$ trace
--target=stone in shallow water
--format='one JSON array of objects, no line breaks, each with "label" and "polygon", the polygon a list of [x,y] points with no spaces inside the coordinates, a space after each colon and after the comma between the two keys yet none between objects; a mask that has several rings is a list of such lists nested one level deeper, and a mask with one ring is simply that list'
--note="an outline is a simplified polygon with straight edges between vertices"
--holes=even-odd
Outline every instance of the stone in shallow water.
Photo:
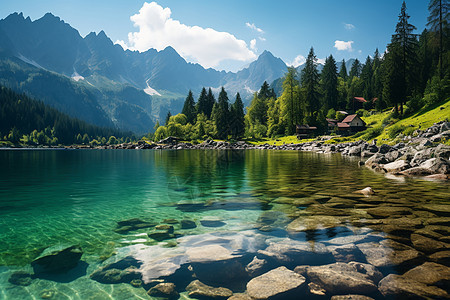
[{"label": "stone in shallow water", "polygon": [[226,223],[220,220],[206,219],[200,221],[201,225],[205,227],[221,227],[226,225]]},{"label": "stone in shallow water", "polygon": [[405,207],[391,206],[378,206],[378,207],[367,209],[367,213],[368,213],[374,217],[379,218],[385,218],[395,216],[410,215],[411,213],[411,209]]},{"label": "stone in shallow water", "polygon": [[131,283],[132,281],[141,277],[137,270],[133,268],[129,268],[122,270],[116,268],[112,268],[108,269],[107,268],[103,269],[99,269],[90,275],[91,279],[101,283],[109,284],[126,283]]},{"label": "stone in shallow water", "polygon": [[17,271],[13,273],[12,274],[7,281],[11,283],[12,284],[22,286],[27,286],[31,284],[33,279],[32,278],[32,274],[29,273],[24,271]]},{"label": "stone in shallow water", "polygon": [[446,266],[439,264],[431,262],[427,262],[423,264],[410,270],[403,275],[403,277],[409,279],[413,280],[429,285],[439,285],[444,287],[447,286],[448,288],[450,281],[450,268]]},{"label": "stone in shallow water", "polygon": [[251,262],[245,267],[245,271],[247,272],[250,277],[255,277],[260,275],[267,271],[268,262],[267,261],[263,259],[259,259],[255,256]]},{"label": "stone in shallow water", "polygon": [[367,296],[361,295],[355,295],[351,294],[353,295],[336,295],[331,297],[331,300],[375,300],[372,298]]},{"label": "stone in shallow water", "polygon": [[175,284],[171,283],[160,283],[148,290],[148,295],[152,296],[153,297],[159,297],[169,299],[177,299],[179,296],[178,291],[177,293]]},{"label": "stone in shallow water", "polygon": [[308,264],[313,265],[329,263],[335,261],[331,253],[324,244],[318,243],[302,242],[290,239],[286,239],[275,243],[271,243],[265,250],[260,250],[257,252],[261,255],[274,260],[281,264],[295,267],[295,266]]},{"label": "stone in shallow water", "polygon": [[344,263],[337,263],[321,266],[315,266],[307,268],[307,276],[311,282],[312,282],[326,290],[327,293],[332,294],[371,294],[377,290],[377,284],[382,277],[382,275],[373,265],[355,262]]},{"label": "stone in shallow water", "polygon": [[270,271],[249,281],[247,284],[247,292],[250,297],[254,299],[268,299],[275,296],[282,297],[291,292],[294,292],[301,288],[305,286],[306,279],[302,276],[290,270],[285,267],[280,267]]},{"label": "stone in shallow water", "polygon": [[410,247],[391,240],[384,240],[378,243],[368,243],[358,244],[357,246],[361,251],[365,255],[367,262],[377,267],[388,267],[397,266],[401,264],[408,263],[412,263],[422,256],[423,254]]},{"label": "stone in shallow water", "polygon": [[186,219],[182,219],[180,223],[181,223],[181,229],[193,229],[197,227],[196,223],[195,222],[195,221],[190,220]]},{"label": "stone in shallow water", "polygon": [[204,298],[221,299],[226,299],[232,296],[233,292],[230,290],[226,288],[220,287],[217,288],[209,286],[203,283],[198,280],[195,280],[190,283],[186,288],[190,297],[202,299]]},{"label": "stone in shallow water", "polygon": [[417,234],[411,234],[411,241],[415,249],[427,253],[431,253],[436,252],[441,250],[445,250],[450,248],[450,245],[446,243],[438,241],[434,239]]},{"label": "stone in shallow water", "polygon": [[443,251],[437,252],[429,256],[429,259],[434,262],[445,265],[450,266],[450,250],[446,250],[448,251]]},{"label": "stone in shallow water", "polygon": [[347,245],[335,246],[328,246],[328,248],[332,253],[337,263],[338,262],[344,262],[346,263],[352,261],[363,262],[367,261],[366,260],[364,255],[356,245],[352,244],[345,244]]},{"label": "stone in shallow water", "polygon": [[294,220],[287,226],[287,230],[291,232],[301,232],[311,230],[324,229],[337,227],[341,224],[341,220],[338,218],[333,216],[319,215],[315,215],[313,216],[301,216]]},{"label": "stone in shallow water", "polygon": [[439,288],[434,286],[430,286],[408,278],[399,275],[391,274],[379,281],[378,288],[382,295],[388,298],[401,299],[443,299],[449,296],[447,292]]},{"label": "stone in shallow water", "polygon": [[45,249],[41,255],[37,258],[31,262],[33,269],[35,274],[46,273],[59,273],[67,271],[75,267],[78,263],[83,253],[80,246],[76,246],[59,245]]}]

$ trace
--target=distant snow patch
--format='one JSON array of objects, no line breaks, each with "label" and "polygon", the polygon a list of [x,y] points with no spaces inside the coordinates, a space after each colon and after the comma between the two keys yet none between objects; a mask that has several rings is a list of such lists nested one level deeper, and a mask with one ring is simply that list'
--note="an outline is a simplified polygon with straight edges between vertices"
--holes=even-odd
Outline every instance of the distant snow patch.
[{"label": "distant snow patch", "polygon": [[71,77],[74,80],[78,82],[79,80],[83,80],[86,79],[75,71],[77,70],[74,70],[74,72]]},{"label": "distant snow patch", "polygon": [[147,88],[145,89],[144,90],[145,93],[152,96],[154,95],[161,96],[161,94],[151,87],[149,85],[147,80],[146,85],[147,83]]}]

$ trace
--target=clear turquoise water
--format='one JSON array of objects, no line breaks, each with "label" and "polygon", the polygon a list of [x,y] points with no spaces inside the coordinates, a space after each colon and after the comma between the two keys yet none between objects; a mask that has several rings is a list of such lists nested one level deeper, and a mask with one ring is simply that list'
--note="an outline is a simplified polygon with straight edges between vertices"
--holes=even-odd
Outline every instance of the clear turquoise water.
[{"label": "clear turquoise water", "polygon": [[[39,299],[44,292],[54,293],[53,299],[128,299],[132,297],[148,298],[144,290],[131,287],[127,284],[108,285],[96,283],[88,277],[104,259],[122,247],[132,244],[152,244],[157,243],[147,237],[148,228],[123,234],[114,233],[118,221],[134,218],[158,222],[171,218],[179,220],[187,218],[199,221],[203,218],[221,218],[227,225],[217,228],[199,226],[184,233],[190,235],[216,231],[240,231],[255,228],[255,223],[265,210],[281,211],[288,219],[308,206],[290,205],[278,200],[285,198],[305,199],[315,195],[326,195],[344,197],[370,185],[377,193],[378,199],[389,202],[407,201],[413,206],[428,203],[448,203],[450,188],[448,183],[408,179],[402,180],[389,178],[366,169],[357,167],[357,160],[340,156],[288,151],[266,151],[260,150],[238,151],[198,150],[165,151],[107,150],[32,150],[6,151],[0,153],[0,299]],[[45,248],[62,243],[81,245],[84,252],[83,259],[89,264],[86,275],[65,283],[42,279],[34,280],[32,285],[25,287],[11,285],[7,280],[14,270],[31,270],[29,264]],[[211,204],[208,209],[180,209],[180,204]],[[328,237],[315,235],[304,238],[323,239]]]}]

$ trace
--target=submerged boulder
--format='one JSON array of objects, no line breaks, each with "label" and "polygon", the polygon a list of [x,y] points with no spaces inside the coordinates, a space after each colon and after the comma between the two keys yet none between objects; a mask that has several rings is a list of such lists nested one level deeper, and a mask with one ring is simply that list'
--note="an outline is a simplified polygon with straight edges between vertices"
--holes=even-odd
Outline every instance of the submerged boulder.
[{"label": "submerged boulder", "polygon": [[31,274],[25,271],[17,271],[13,273],[8,280],[11,284],[22,286],[27,286],[31,284],[33,279]]},{"label": "submerged boulder", "polygon": [[387,298],[402,299],[444,299],[449,297],[448,293],[442,289],[435,286],[431,286],[403,276],[392,274],[390,274],[379,282],[378,288],[382,295]]},{"label": "submerged boulder", "polygon": [[270,271],[249,281],[247,284],[247,292],[249,296],[253,299],[269,299],[276,296],[281,298],[295,292],[305,286],[306,279],[301,275],[294,272],[290,270],[285,267],[280,267]]},{"label": "submerged boulder", "polygon": [[59,245],[57,246],[51,247],[44,250],[42,254],[37,258],[31,262],[33,269],[35,274],[44,273],[58,273],[65,272],[73,268],[77,265],[80,260],[83,253],[81,247],[75,245],[71,246],[63,245]]},{"label": "submerged boulder", "polygon": [[212,298],[213,299],[226,299],[232,296],[233,292],[230,290],[226,288],[220,287],[217,288],[209,286],[203,283],[198,280],[195,280],[190,283],[186,288],[190,297],[202,299],[206,298],[208,299]]},{"label": "submerged boulder", "polygon": [[177,299],[179,296],[178,291],[177,293],[175,284],[171,283],[160,283],[150,289],[147,294],[150,296],[154,297],[158,297],[168,299]]},{"label": "submerged boulder", "polygon": [[307,275],[310,281],[323,289],[329,294],[370,294],[376,291],[378,283],[382,277],[382,275],[373,265],[355,262],[343,263],[337,263],[321,266],[307,267]]}]

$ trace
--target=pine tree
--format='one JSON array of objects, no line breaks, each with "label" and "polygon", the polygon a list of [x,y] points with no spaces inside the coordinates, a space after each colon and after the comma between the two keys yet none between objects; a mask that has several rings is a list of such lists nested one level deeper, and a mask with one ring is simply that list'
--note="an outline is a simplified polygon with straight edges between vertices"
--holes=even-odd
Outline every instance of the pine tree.
[{"label": "pine tree", "polygon": [[437,32],[439,37],[439,75],[441,80],[444,76],[443,61],[443,54],[445,50],[445,44],[443,40],[446,32],[448,33],[448,23],[449,15],[448,11],[449,7],[447,0],[430,0],[428,7],[430,14],[428,17],[428,22],[427,24],[433,32]]},{"label": "pine tree", "polygon": [[230,132],[230,119],[229,100],[226,92],[224,88],[222,87],[218,100],[217,104],[214,110],[214,120],[216,125],[218,138],[223,139],[227,139]]},{"label": "pine tree", "polygon": [[331,108],[335,109],[337,108],[338,92],[337,88],[338,84],[338,78],[336,62],[331,54],[326,60],[321,76],[322,76],[322,80],[323,86],[322,90],[324,91],[324,110],[327,111]]},{"label": "pine tree", "polygon": [[420,89],[419,91],[422,96],[424,92],[427,82],[432,76],[432,70],[433,64],[430,46],[429,45],[429,38],[430,32],[425,28],[419,38],[419,52],[418,56],[420,69],[420,76],[419,74],[420,79],[419,81]]},{"label": "pine tree", "polygon": [[167,126],[170,120],[171,115],[172,117],[170,110],[169,110],[166,116],[165,122],[165,126]]},{"label": "pine tree", "polygon": [[182,114],[184,114],[187,118],[187,122],[191,124],[193,124],[195,123],[195,119],[196,113],[195,104],[192,91],[190,89],[187,97],[184,103],[184,105],[182,110]]},{"label": "pine tree", "polygon": [[346,66],[345,59],[343,59],[341,63],[341,67],[339,73],[339,77],[340,77],[345,81],[347,81],[348,77]]},{"label": "pine tree", "polygon": [[311,47],[310,51],[306,60],[304,69],[302,70],[301,81],[301,86],[304,93],[306,108],[306,115],[312,116],[314,112],[318,112],[320,108],[320,94],[319,90],[320,86],[319,79],[320,81],[319,73],[317,67],[317,59],[314,53],[313,47]]},{"label": "pine tree", "polygon": [[368,56],[364,65],[362,68],[361,73],[361,78],[363,89],[363,96],[367,101],[371,101],[373,99],[372,82],[373,70],[372,59]]},{"label": "pine tree", "polygon": [[401,91],[399,100],[400,106],[400,113],[403,114],[403,105],[406,101],[407,96],[411,95],[413,86],[415,86],[417,79],[417,71],[416,69],[418,60],[417,55],[418,44],[416,36],[413,32],[416,28],[413,24],[409,24],[408,20],[410,17],[406,12],[406,4],[404,0],[402,6],[399,16],[399,21],[396,26],[395,34],[392,36],[391,43],[397,45],[401,51],[401,70],[403,78],[402,85],[398,87]]},{"label": "pine tree", "polygon": [[206,108],[204,113],[208,118],[212,118],[212,112],[214,105],[216,102],[214,95],[212,92],[211,88],[209,88],[207,98],[207,103]]},{"label": "pine tree", "polygon": [[355,59],[355,61],[353,63],[349,73],[350,82],[352,81],[354,77],[359,77],[361,72],[361,64],[358,59]]},{"label": "pine tree", "polygon": [[399,99],[402,99],[404,95],[405,80],[402,71],[402,50],[399,44],[395,43],[388,44],[388,51],[385,56],[384,69],[385,69],[383,86],[383,99],[393,106],[397,115],[399,111],[398,107]]},{"label": "pine tree", "polygon": [[264,81],[263,85],[262,85],[258,94],[258,98],[264,100],[268,99],[272,96],[272,92],[268,83],[266,82],[268,81]]},{"label": "pine tree", "polygon": [[208,110],[208,97],[206,89],[203,87],[197,102],[196,106],[196,110],[197,114],[199,114],[204,113],[202,114],[209,115],[207,114]]},{"label": "pine tree", "polygon": [[232,104],[231,109],[231,113],[232,119],[230,127],[231,129],[231,133],[234,138],[240,138],[244,135],[245,129],[244,119],[245,115],[244,110],[244,106],[239,93],[237,93],[236,96],[235,102]]}]

